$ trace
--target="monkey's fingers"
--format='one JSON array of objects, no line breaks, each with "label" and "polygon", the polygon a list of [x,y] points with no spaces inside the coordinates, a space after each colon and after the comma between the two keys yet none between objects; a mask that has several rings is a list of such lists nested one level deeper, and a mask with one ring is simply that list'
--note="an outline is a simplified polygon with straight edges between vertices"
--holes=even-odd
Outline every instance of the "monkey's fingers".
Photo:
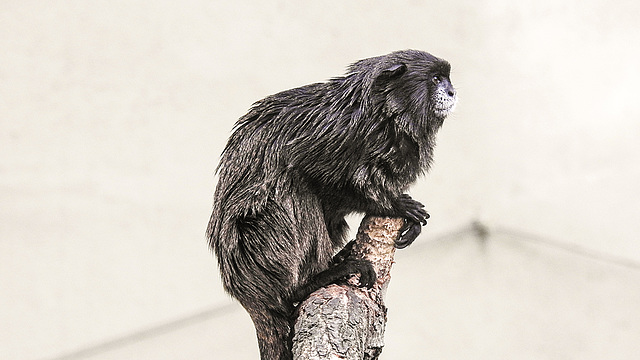
[{"label": "monkey's fingers", "polygon": [[426,220],[422,217],[416,214],[408,213],[404,214],[404,216],[405,219],[410,222],[419,224],[424,225],[426,224]]},{"label": "monkey's fingers", "polygon": [[430,217],[430,216],[426,210],[422,209],[413,209],[408,211],[405,215],[407,219],[420,224],[425,225],[427,224],[427,219],[431,218]]},{"label": "monkey's fingers", "polygon": [[403,217],[409,221],[420,224],[425,225],[427,224],[427,220],[430,216],[424,208],[425,207],[421,202],[417,201],[412,198],[407,194],[402,194],[397,197],[395,207],[397,216]]}]

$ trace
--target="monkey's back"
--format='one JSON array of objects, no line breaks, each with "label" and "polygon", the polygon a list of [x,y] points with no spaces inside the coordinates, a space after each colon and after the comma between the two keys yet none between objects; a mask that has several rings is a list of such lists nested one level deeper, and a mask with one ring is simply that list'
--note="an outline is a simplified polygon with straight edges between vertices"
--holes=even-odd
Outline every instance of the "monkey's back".
[{"label": "monkey's back", "polygon": [[322,203],[304,175],[296,168],[291,166],[295,148],[300,145],[300,139],[308,137],[318,118],[304,110],[317,108],[323,100],[323,84],[314,84],[284,92],[268,97],[255,104],[248,113],[239,120],[223,152],[218,169],[219,178],[215,194],[214,207],[208,231],[209,240],[217,256],[225,288],[242,302],[272,299],[285,306],[291,291],[298,285],[326,267],[335,249],[327,233]]}]

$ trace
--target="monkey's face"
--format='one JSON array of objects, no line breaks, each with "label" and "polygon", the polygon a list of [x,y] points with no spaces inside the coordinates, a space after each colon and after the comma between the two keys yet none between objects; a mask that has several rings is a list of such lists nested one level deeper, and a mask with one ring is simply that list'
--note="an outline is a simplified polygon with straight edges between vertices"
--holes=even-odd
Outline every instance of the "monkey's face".
[{"label": "monkey's face", "polygon": [[[426,54],[422,58],[412,63],[413,68],[408,69],[405,80],[409,82],[409,86],[414,90],[410,96],[414,97],[414,101],[420,101],[422,106],[427,112],[427,117],[437,119],[439,123],[454,110],[457,100],[457,93],[450,80],[450,66],[448,62],[430,55]],[[426,94],[422,92],[426,89]]]},{"label": "monkey's face", "polygon": [[441,126],[444,118],[452,112],[457,102],[457,93],[450,80],[450,66],[448,62],[424,52],[410,50],[393,53],[383,58],[385,65],[376,83],[378,92],[383,98],[385,114],[395,117],[402,127],[425,127],[432,128]]},{"label": "monkey's face", "polygon": [[430,101],[431,110],[436,117],[443,118],[450,114],[454,109],[457,102],[457,97],[456,92],[449,79],[448,74],[446,75],[437,73],[431,76],[432,87],[430,85],[431,91],[431,103]]}]

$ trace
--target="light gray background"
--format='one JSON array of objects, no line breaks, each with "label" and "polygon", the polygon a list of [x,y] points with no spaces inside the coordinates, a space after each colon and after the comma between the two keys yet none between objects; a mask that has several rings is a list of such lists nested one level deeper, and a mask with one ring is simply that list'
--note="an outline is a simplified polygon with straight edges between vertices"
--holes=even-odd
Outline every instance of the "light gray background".
[{"label": "light gray background", "polygon": [[[384,358],[634,359],[638,352],[639,327],[640,199],[640,2],[619,0],[515,1],[224,1],[61,1],[0,0],[0,359],[102,358],[107,359],[256,359],[254,334],[247,316],[223,294],[204,236],[215,183],[214,168],[233,124],[254,101],[278,91],[338,76],[354,60],[408,48],[422,49],[451,61],[452,80],[459,92],[459,105],[440,133],[433,171],[412,189],[412,195],[426,204],[432,218],[415,247],[401,251],[389,293],[390,321]],[[495,234],[481,247],[467,226],[478,219]]]}]

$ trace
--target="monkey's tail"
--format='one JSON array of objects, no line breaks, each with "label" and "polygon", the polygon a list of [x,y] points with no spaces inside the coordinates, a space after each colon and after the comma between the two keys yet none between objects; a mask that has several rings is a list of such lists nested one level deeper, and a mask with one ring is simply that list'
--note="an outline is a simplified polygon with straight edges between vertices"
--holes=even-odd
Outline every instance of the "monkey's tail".
[{"label": "monkey's tail", "polygon": [[291,346],[292,344],[292,327],[290,318],[282,314],[267,310],[251,309],[247,308],[256,329],[256,333],[261,357],[261,360],[292,360]]}]

